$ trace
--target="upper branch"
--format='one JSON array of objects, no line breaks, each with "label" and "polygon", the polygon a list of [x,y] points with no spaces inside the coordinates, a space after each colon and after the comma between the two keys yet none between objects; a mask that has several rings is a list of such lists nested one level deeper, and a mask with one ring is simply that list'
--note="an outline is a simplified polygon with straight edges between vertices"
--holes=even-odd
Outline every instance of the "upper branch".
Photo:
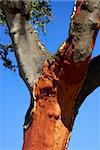
[{"label": "upper branch", "polygon": [[[97,1],[91,0],[76,0],[74,7],[73,13],[72,13],[70,26],[69,35],[70,42],[72,45],[72,61],[76,62],[75,63],[79,61],[85,61],[86,58],[92,54],[92,50],[94,46],[95,41],[98,31],[100,27],[100,0],[95,0]],[[65,53],[67,51],[68,54],[67,42],[65,41],[60,47],[58,52],[59,54],[59,51]]]},{"label": "upper branch", "polygon": [[79,61],[80,60],[84,61],[84,59],[92,53],[92,50],[94,46],[95,41],[98,31],[100,27],[100,0],[95,0],[97,1],[91,0],[76,0],[73,13],[71,17],[71,22],[69,36],[73,37],[72,38],[72,43],[74,47],[74,53],[73,58],[75,62]]},{"label": "upper branch", "polygon": [[92,59],[92,61],[91,61],[89,66],[88,71],[87,77],[79,94],[77,98],[75,106],[75,111],[77,115],[77,113],[79,108],[84,101],[87,96],[93,92],[96,88],[100,86],[100,55]]},{"label": "upper branch", "polygon": [[33,29],[28,22],[27,17],[25,17],[29,15],[29,11],[30,11],[28,8],[29,2],[24,0],[22,1],[18,0],[14,1],[2,1],[4,0],[0,1],[0,6],[3,10],[4,11],[5,17],[6,22],[9,29],[9,34],[12,40],[13,45],[15,53],[19,67],[19,71],[20,75],[25,82],[31,92],[33,92],[33,88],[34,84],[40,75],[41,71],[43,67],[44,62],[49,56],[50,58],[50,54],[46,49],[43,44],[42,45],[37,35],[34,31]]}]

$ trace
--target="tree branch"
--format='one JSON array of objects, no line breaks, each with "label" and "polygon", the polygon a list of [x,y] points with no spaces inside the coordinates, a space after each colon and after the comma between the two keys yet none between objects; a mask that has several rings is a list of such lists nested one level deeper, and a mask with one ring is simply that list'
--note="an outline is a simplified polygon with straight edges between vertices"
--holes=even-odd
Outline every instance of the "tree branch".
[{"label": "tree branch", "polygon": [[[75,2],[73,13],[72,13],[70,26],[69,35],[70,42],[72,45],[72,61],[76,62],[75,63],[79,61],[85,61],[86,58],[92,54],[92,50],[94,46],[96,37],[99,29],[100,27],[100,0],[95,0],[97,1],[91,0],[76,0],[76,4]],[[58,51],[56,55],[62,55],[62,53],[70,53],[68,49],[68,45],[66,40],[59,48]]]},{"label": "tree branch", "polygon": [[[29,12],[29,9],[27,9],[29,4],[28,0],[27,2],[23,0],[24,1],[17,0],[19,1],[2,1],[4,0],[0,1],[0,6],[3,10],[5,15],[6,22],[9,29],[9,34],[12,40],[13,45],[19,68],[19,73],[22,78],[25,82],[30,92],[33,93],[33,88],[36,81],[40,75],[43,67],[44,62],[49,56],[50,58],[50,53],[46,51],[46,49],[41,43],[37,35],[34,31],[33,29],[28,22],[26,16]],[[24,3],[21,3],[22,2]]]},{"label": "tree branch", "polygon": [[78,110],[83,102],[84,102],[85,98],[90,94],[98,87],[100,86],[100,55],[92,59],[92,61],[90,63],[88,70],[87,76],[82,88],[76,100],[75,107],[75,113],[76,111],[75,115],[77,114]]},{"label": "tree branch", "polygon": [[92,52],[97,34],[100,27],[100,0],[95,0],[97,1],[91,0],[76,0],[76,4],[75,4],[73,13],[71,17],[71,21],[69,35],[73,37],[72,39],[72,43],[74,48],[74,52],[73,57],[74,62],[83,61],[84,61],[86,57],[90,55]]}]

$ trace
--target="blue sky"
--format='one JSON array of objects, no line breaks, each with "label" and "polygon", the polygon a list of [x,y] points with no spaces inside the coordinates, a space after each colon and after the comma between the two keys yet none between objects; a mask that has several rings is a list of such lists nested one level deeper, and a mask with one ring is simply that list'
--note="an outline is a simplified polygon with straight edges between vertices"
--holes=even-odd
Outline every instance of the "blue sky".
[{"label": "blue sky", "polygon": [[[0,61],[0,150],[21,150],[22,145],[23,141],[23,129],[24,117],[28,107],[30,101],[29,94],[29,93],[24,83],[20,78],[18,74],[10,71],[2,66],[2,64]],[[88,96],[86,100],[80,109],[77,117],[75,122],[68,150],[100,150],[100,115],[99,117],[100,111],[100,88],[98,88],[89,96]],[[73,6],[73,1],[66,1],[68,0],[63,1],[59,0],[57,1],[52,0],[52,7],[54,15],[54,21],[51,23],[47,25],[47,34],[45,37],[41,31],[40,33],[40,37],[45,44],[48,49],[53,53],[57,50],[60,45],[68,36],[69,25],[70,21],[70,17],[72,12]],[[100,54],[100,31],[98,35],[93,53],[93,57],[99,54]],[[5,36],[1,27],[0,28],[0,40],[4,42],[6,42],[10,40]]]}]

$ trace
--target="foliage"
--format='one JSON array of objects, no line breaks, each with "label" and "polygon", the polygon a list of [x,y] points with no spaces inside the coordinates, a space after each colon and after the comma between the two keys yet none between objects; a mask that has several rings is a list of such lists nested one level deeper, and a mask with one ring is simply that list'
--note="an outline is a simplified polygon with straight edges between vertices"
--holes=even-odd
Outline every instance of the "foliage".
[{"label": "foliage", "polygon": [[2,10],[0,8],[0,22],[1,26],[3,24],[5,24],[5,17]]},{"label": "foliage", "polygon": [[52,16],[51,6],[50,1],[46,0],[35,0],[30,2],[31,8],[30,17],[32,21],[36,28],[36,30],[39,30],[40,27],[44,33],[46,33],[46,29],[45,29],[47,22],[48,24],[51,20]]},{"label": "foliage", "polygon": [[[30,3],[30,19],[35,27],[35,30],[39,31],[40,27],[44,33],[46,33],[46,29],[44,28],[46,28],[46,24],[50,22],[53,15],[52,14],[51,8],[51,4],[49,0],[31,0]],[[5,17],[2,10],[0,8],[0,24],[5,24]]]},{"label": "foliage", "polygon": [[11,58],[9,58],[9,55],[12,51],[13,53],[13,48],[12,44],[6,45],[0,44],[0,58],[3,62],[3,66],[10,69],[14,71],[16,71],[16,67],[17,66],[13,65]]}]

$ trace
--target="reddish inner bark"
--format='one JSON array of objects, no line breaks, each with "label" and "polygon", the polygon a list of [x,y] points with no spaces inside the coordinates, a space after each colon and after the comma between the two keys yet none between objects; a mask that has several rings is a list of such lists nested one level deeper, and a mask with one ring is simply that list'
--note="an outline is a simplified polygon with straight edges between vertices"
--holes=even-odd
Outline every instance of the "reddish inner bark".
[{"label": "reddish inner bark", "polygon": [[88,64],[90,59],[90,55],[84,62],[80,62],[74,63],[72,59],[73,57],[74,50],[70,39],[63,48],[63,50],[59,51],[57,58],[50,64],[49,60],[45,62],[44,68],[42,73],[38,81],[35,89],[36,105],[36,109],[32,116],[33,121],[32,124],[29,129],[25,131],[25,135],[24,139],[23,150],[54,150],[64,150],[66,146],[68,143],[74,120],[74,105],[78,92],[79,92],[85,78]]}]

